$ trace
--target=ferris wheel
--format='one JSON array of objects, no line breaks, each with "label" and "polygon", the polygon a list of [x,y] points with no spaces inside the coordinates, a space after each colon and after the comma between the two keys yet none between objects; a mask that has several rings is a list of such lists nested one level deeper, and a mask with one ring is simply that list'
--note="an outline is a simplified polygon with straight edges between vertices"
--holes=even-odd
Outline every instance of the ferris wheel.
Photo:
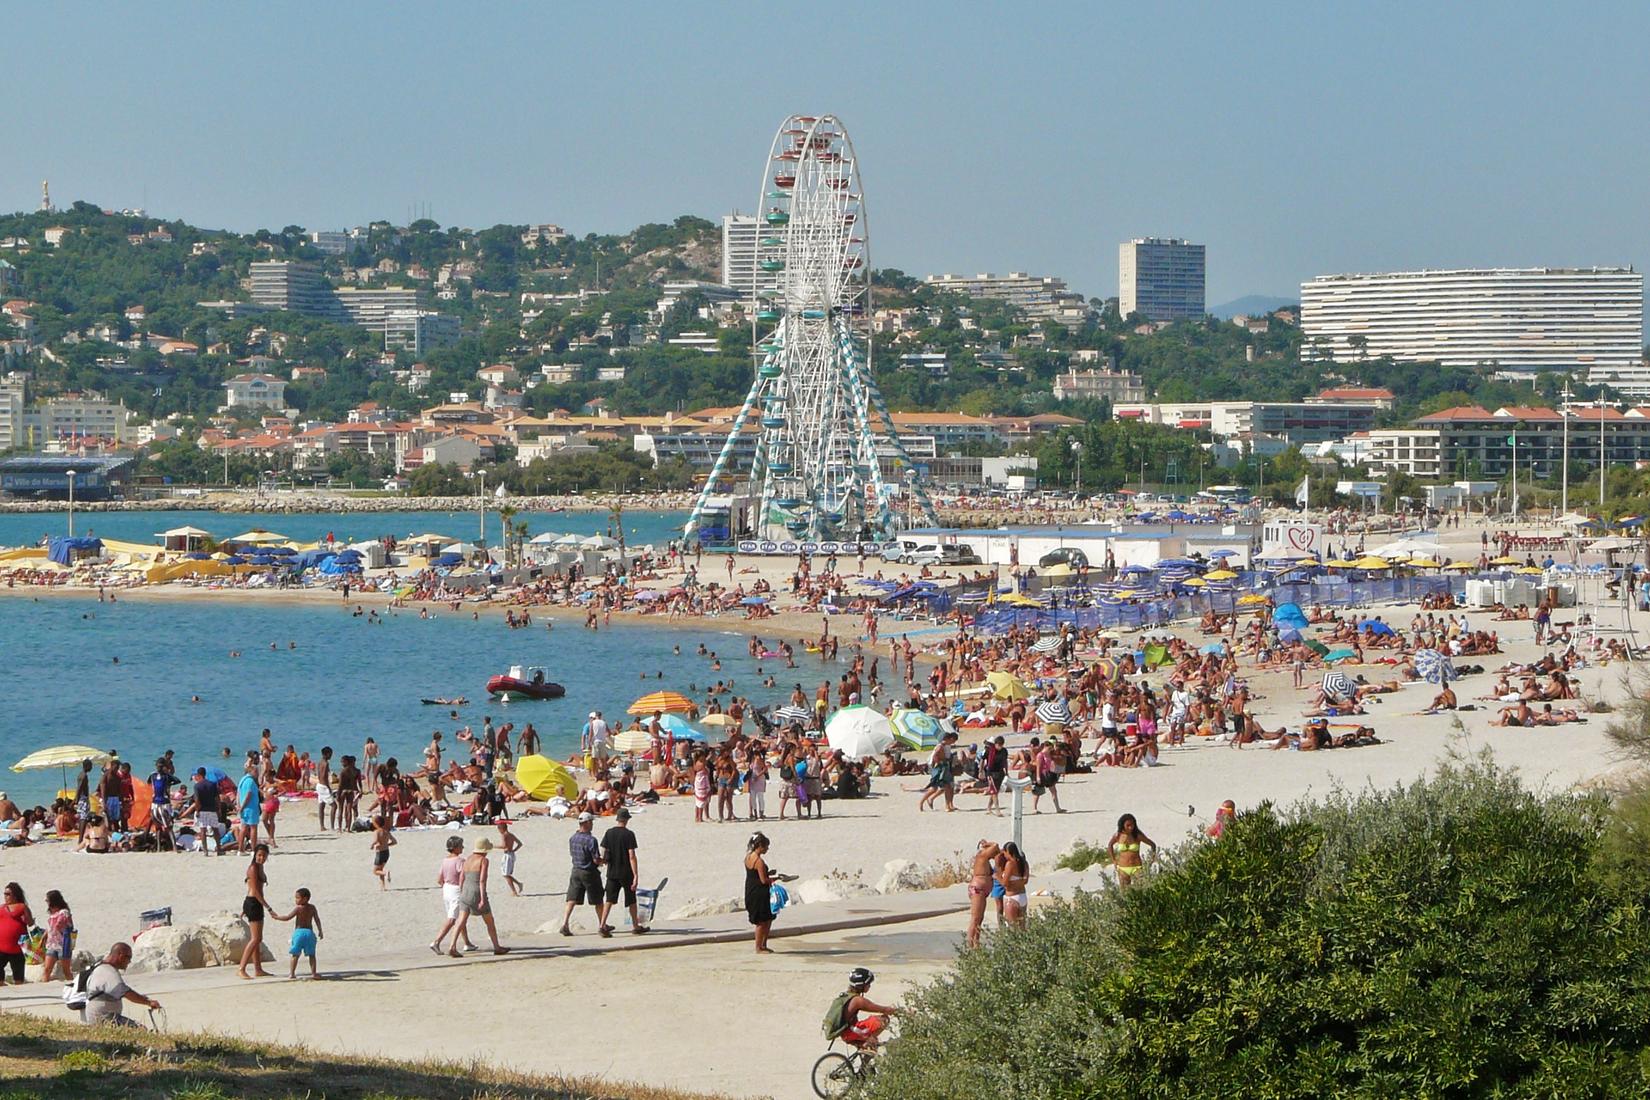
[{"label": "ferris wheel", "polygon": [[789,117],[773,139],[764,173],[755,251],[756,289],[752,325],[757,367],[753,386],[697,502],[688,526],[691,535],[714,490],[726,481],[751,417],[756,417],[757,436],[750,467],[750,487],[758,502],[756,527],[764,534],[814,540],[885,537],[897,528],[897,485],[884,477],[878,447],[889,453],[928,523],[935,516],[872,376],[871,299],[867,220],[857,158],[847,132],[837,118],[802,116]]}]

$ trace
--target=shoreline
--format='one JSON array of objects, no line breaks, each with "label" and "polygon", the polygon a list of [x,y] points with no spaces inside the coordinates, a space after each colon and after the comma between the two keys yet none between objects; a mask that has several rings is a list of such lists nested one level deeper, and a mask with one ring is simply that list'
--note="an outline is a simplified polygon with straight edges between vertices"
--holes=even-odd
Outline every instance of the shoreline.
[{"label": "shoreline", "polygon": [[[76,501],[75,513],[95,513],[201,511],[234,514],[316,514],[343,513],[444,512],[474,511],[479,504],[476,497],[386,495],[358,496],[319,494],[298,494],[288,497],[219,491],[192,498],[171,497],[148,500]],[[506,503],[522,512],[607,512],[616,506],[635,511],[685,511],[692,507],[692,493],[658,493],[652,494],[554,495],[514,496],[485,502],[489,512]],[[0,514],[47,514],[68,512],[67,500],[0,500]]]}]

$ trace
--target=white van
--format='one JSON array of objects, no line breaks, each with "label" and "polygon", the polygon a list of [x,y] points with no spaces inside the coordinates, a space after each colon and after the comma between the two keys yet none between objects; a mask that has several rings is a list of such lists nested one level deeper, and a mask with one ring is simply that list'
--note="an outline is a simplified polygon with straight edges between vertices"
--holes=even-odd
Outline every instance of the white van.
[{"label": "white van", "polygon": [[939,565],[943,560],[944,555],[938,542],[930,539],[900,539],[897,544],[884,550],[883,561],[907,565]]}]

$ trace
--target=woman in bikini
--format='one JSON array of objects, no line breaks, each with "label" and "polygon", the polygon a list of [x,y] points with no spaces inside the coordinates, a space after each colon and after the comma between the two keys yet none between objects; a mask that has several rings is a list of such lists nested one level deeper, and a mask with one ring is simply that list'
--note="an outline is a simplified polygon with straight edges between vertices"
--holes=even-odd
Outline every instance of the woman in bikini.
[{"label": "woman in bikini", "polygon": [[996,880],[1003,892],[1004,916],[1008,925],[1024,929],[1028,905],[1027,884],[1029,877],[1029,862],[1018,845],[1011,841],[1004,844],[996,863]]},{"label": "woman in bikini", "polygon": [[[239,963],[238,976],[244,979],[271,976],[262,966],[261,955],[263,943],[263,927],[268,906],[265,896],[267,877],[264,867],[269,855],[268,845],[261,843],[255,846],[252,860],[245,874],[246,895],[243,901],[242,915],[247,922],[250,934]],[[247,973],[249,963],[255,968],[252,976]]]},{"label": "woman in bikini", "polygon": [[965,942],[969,948],[979,947],[980,931],[988,898],[992,891],[995,863],[1002,849],[996,844],[982,838],[978,844],[968,885],[968,895],[970,903],[970,919]]},{"label": "woman in bikini", "polygon": [[1157,844],[1141,831],[1133,814],[1125,813],[1119,819],[1116,832],[1108,844],[1119,886],[1126,889],[1137,884],[1138,877],[1145,869],[1146,863],[1141,851],[1142,844],[1148,846],[1155,858]]}]

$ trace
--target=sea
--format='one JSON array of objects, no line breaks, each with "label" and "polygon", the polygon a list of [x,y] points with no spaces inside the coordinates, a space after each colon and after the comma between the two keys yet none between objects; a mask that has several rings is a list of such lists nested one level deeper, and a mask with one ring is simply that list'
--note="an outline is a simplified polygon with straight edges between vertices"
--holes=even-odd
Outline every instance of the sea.
[{"label": "sea", "polygon": [[[701,702],[719,679],[760,705],[783,702],[798,682],[810,695],[823,678],[835,682],[842,669],[807,653],[795,637],[798,669],[749,657],[742,620],[674,626],[623,615],[594,633],[568,618],[512,631],[499,616],[435,609],[423,620],[416,608],[382,613],[382,623],[354,617],[341,600],[299,604],[234,597],[169,601],[122,599],[106,604],[88,596],[0,597],[0,675],[8,691],[0,722],[0,768],[44,746],[74,743],[115,750],[145,776],[164,749],[174,749],[181,770],[241,759],[267,726],[277,744],[316,754],[323,745],[358,755],[367,736],[376,738],[384,753],[416,768],[432,730],[441,729],[447,741],[462,724],[480,728],[483,718],[535,725],[553,757],[573,752],[589,711],[600,708],[611,723],[641,694],[662,689],[678,690]],[[258,525],[298,539],[433,532],[474,539],[476,514],[407,513],[267,516],[169,512],[81,515],[77,530],[151,542],[155,531],[190,524],[229,537]],[[495,703],[484,693],[487,679],[514,664],[539,665],[568,691],[560,700]],[[682,513],[637,513],[626,513],[627,542],[661,544],[681,528]],[[0,786],[21,803],[49,799],[59,786],[59,772],[0,773]],[[65,516],[0,515],[0,544],[31,543]],[[602,533],[605,513],[558,513],[531,517],[532,530]],[[421,697],[468,697],[455,720],[449,707],[422,705]],[[696,651],[701,643],[720,659],[721,669]],[[760,686],[769,672],[778,678],[774,689]]]}]

